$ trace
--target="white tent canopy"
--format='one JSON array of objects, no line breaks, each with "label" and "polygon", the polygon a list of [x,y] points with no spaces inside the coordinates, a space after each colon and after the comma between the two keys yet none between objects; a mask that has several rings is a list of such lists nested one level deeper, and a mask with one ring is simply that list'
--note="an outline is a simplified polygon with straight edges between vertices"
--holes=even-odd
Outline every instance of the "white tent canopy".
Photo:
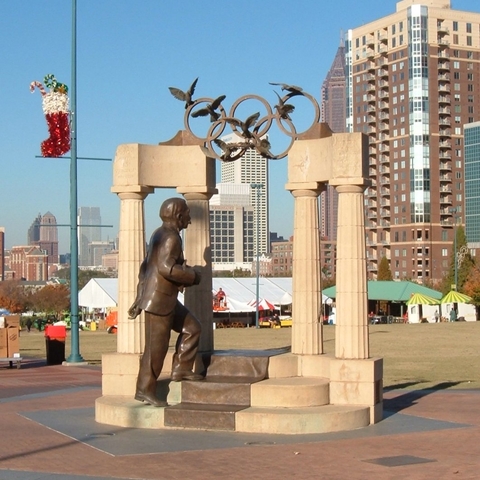
[{"label": "white tent canopy", "polygon": [[[256,277],[248,277],[234,278],[228,277],[214,277],[212,284],[212,294],[216,293],[220,287],[225,292],[227,305],[231,312],[245,312],[252,311],[252,307],[247,304],[256,299]],[[79,293],[79,306],[94,308],[103,308],[117,306],[118,294],[118,278],[96,278],[90,280]],[[266,300],[276,306],[292,304],[292,277],[260,277],[259,282],[259,297]],[[322,295],[322,303],[328,302],[328,297]],[[179,294],[179,300],[183,303],[183,295]]]},{"label": "white tent canopy", "polygon": [[79,306],[91,308],[104,308],[117,306],[118,300],[118,278],[92,278],[79,293]]}]

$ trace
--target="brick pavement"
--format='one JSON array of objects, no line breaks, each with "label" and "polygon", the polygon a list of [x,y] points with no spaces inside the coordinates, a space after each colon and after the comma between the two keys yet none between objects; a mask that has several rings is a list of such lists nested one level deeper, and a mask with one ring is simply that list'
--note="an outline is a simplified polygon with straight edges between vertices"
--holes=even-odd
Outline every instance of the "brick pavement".
[{"label": "brick pavement", "polygon": [[359,479],[480,479],[480,390],[452,390],[424,391],[398,390],[385,393],[385,420],[374,426],[354,431],[334,434],[283,438],[263,436],[260,441],[246,442],[244,437],[236,433],[214,434],[200,432],[142,431],[101,426],[93,421],[94,400],[101,395],[101,371],[99,367],[45,366],[39,361],[25,363],[20,370],[0,366],[0,480],[19,480],[190,479],[326,479],[330,480]]}]

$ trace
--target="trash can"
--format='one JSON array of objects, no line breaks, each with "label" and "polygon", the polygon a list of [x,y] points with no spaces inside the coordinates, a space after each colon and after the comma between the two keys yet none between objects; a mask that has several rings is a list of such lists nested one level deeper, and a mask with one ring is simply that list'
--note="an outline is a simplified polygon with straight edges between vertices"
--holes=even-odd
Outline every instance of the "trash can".
[{"label": "trash can", "polygon": [[65,361],[65,350],[66,330],[66,326],[61,326],[47,325],[45,328],[46,350],[47,365],[58,365]]}]

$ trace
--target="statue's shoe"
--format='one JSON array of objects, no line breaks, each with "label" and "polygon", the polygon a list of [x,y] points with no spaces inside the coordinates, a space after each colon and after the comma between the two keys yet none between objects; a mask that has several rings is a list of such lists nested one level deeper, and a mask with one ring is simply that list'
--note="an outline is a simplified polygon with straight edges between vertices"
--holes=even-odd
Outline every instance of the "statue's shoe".
[{"label": "statue's shoe", "polygon": [[176,382],[184,380],[193,381],[200,381],[204,379],[204,376],[200,374],[195,373],[191,371],[177,371],[172,373],[171,378],[172,380]]},{"label": "statue's shoe", "polygon": [[137,391],[135,395],[135,400],[140,401],[153,406],[156,407],[164,407],[168,406],[168,403],[164,401],[160,400],[155,396],[151,394],[144,393],[139,391]]}]

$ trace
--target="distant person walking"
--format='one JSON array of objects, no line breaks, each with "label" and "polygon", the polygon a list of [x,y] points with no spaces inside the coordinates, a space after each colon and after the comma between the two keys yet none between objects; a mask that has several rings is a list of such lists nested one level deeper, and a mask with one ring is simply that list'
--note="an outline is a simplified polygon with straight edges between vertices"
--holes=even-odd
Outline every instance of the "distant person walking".
[{"label": "distant person walking", "polygon": [[455,322],[457,319],[457,314],[455,308],[452,308],[450,312],[450,322]]},{"label": "distant person walking", "polygon": [[28,332],[32,331],[31,330],[32,325],[33,323],[31,319],[29,317],[26,322],[26,327]]},{"label": "distant person walking", "polygon": [[436,310],[434,315],[435,321],[435,323],[438,323],[439,321],[439,314],[438,310]]}]

